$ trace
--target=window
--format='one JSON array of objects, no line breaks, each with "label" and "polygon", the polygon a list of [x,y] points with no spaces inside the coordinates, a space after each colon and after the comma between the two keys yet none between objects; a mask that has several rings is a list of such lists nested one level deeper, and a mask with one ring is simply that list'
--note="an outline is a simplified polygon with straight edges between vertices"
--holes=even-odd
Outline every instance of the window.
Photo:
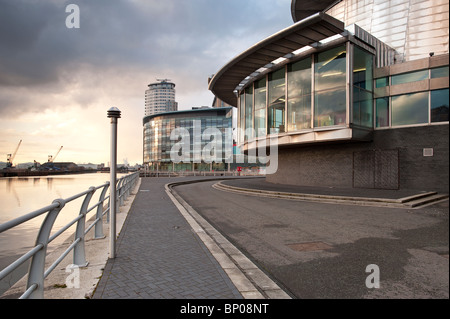
[{"label": "window", "polygon": [[376,88],[379,88],[389,86],[389,77],[381,77],[383,78],[379,78],[375,80],[375,84]]},{"label": "window", "polygon": [[[240,98],[239,117],[239,127],[242,129],[239,131],[243,133],[243,131],[245,128],[245,95],[243,92],[241,95],[240,93]],[[241,143],[244,142],[244,134],[239,134],[239,140]]]},{"label": "window", "polygon": [[400,84],[413,82],[420,81],[428,79],[429,70],[422,70],[420,71],[416,71],[402,74],[394,75],[391,77],[392,85],[396,85]]},{"label": "window", "polygon": [[392,96],[392,126],[405,125],[428,123],[428,92],[422,92],[418,93],[414,93],[396,96]]},{"label": "window", "polygon": [[389,125],[389,98],[387,97],[382,97],[384,98],[379,98],[375,100],[376,114],[376,127],[388,127]]},{"label": "window", "polygon": [[442,67],[431,69],[431,78],[449,77],[449,66],[446,66]]},{"label": "window", "polygon": [[307,59],[288,65],[288,131],[294,131],[309,128],[311,127],[311,58],[307,58]]},{"label": "window", "polygon": [[[431,112],[431,122],[440,122],[449,121],[449,89],[443,89],[439,90],[435,90],[431,91],[431,106],[430,104]],[[448,67],[447,70],[448,73]]]},{"label": "window", "polygon": [[[250,131],[253,130],[253,86],[252,86],[245,88],[245,128],[246,132],[248,132],[249,136],[248,137],[246,133],[246,139],[248,138],[252,138]],[[248,131],[246,130],[249,129]]]},{"label": "window", "polygon": [[373,96],[372,92],[373,82],[373,55],[355,46],[354,48],[353,79],[353,122],[354,124],[366,127],[373,127],[373,122],[372,118],[373,110],[373,101],[372,103]]},{"label": "window", "polygon": [[268,125],[269,133],[276,133],[285,132],[285,123],[284,119],[285,113],[285,70],[284,68],[269,74],[269,81],[268,104]]},{"label": "window", "polygon": [[256,136],[264,136],[266,133],[265,116],[266,118],[266,94],[267,90],[266,85],[266,77],[254,83],[255,85],[255,115],[254,121]]},{"label": "window", "polygon": [[317,53],[315,67],[315,91],[314,99],[315,103],[314,108],[314,126],[319,127],[334,125],[344,124],[346,117],[346,50],[344,45],[318,54]]}]

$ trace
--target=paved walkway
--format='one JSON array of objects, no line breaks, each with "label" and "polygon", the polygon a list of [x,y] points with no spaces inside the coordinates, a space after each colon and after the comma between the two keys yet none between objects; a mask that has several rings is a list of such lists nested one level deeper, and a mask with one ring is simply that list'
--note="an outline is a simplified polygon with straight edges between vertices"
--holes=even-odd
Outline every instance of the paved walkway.
[{"label": "paved walkway", "polygon": [[[180,213],[180,207],[175,205],[167,193],[164,186],[168,183],[211,178],[187,177],[183,178],[143,178],[139,191],[131,207],[117,242],[117,257],[108,261],[93,297],[95,299],[219,299],[237,299],[262,296],[260,291],[269,298],[286,298],[286,294],[252,263],[219,234],[213,235],[215,230],[189,206],[183,205],[188,210]],[[414,195],[418,191],[387,191],[356,189],[347,190],[339,189],[302,187],[271,184],[260,178],[234,180],[230,179],[222,183],[250,189],[274,190],[288,192],[361,196],[365,197],[398,198]],[[259,288],[259,292],[248,293],[251,289],[246,288],[255,283]],[[205,240],[206,233],[213,237],[217,247]],[[192,225],[192,216],[203,229],[199,232],[198,227]],[[247,278],[235,276],[238,267]],[[266,287],[266,291],[260,287]]]},{"label": "paved walkway", "polygon": [[152,299],[216,299],[241,299],[241,295],[221,267],[195,233],[165,192],[164,185],[178,180],[174,178],[143,178],[141,186],[130,210],[117,242],[117,255],[115,259],[109,259],[106,265],[101,279],[94,294],[93,299],[116,299],[120,298],[133,299],[145,298]]}]

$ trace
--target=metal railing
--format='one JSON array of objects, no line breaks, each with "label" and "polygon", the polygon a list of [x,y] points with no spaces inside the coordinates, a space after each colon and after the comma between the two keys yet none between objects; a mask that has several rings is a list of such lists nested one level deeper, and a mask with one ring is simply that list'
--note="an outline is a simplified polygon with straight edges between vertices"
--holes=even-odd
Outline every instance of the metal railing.
[{"label": "metal railing", "polygon": [[265,176],[265,170],[252,170],[246,169],[242,171],[233,170],[231,171],[222,171],[218,170],[214,171],[164,171],[150,171],[140,170],[140,177],[176,177],[199,176]]},{"label": "metal railing", "polygon": [[[2,280],[20,266],[31,258],[31,262],[29,267],[26,290],[19,299],[33,298],[34,299],[44,298],[44,281],[63,259],[73,250],[73,264],[78,267],[86,267],[88,264],[86,260],[85,249],[85,236],[92,228],[96,228],[94,238],[104,238],[103,231],[103,218],[106,213],[107,217],[105,221],[109,222],[110,202],[110,196],[105,196],[110,185],[110,181],[97,187],[91,187],[87,190],[71,197],[64,199],[56,199],[49,205],[0,225],[0,234],[35,218],[44,215],[46,215],[39,230],[34,247],[0,272],[0,280]],[[45,265],[48,245],[68,229],[76,223],[76,228],[72,244],[45,270]],[[79,215],[73,220],[64,226],[53,235],[51,233],[55,220],[67,203],[85,197],[81,205]],[[117,180],[116,196],[117,200],[116,210],[122,205],[130,193],[139,178],[138,172],[125,176]],[[96,209],[95,219],[86,229],[87,214]],[[98,202],[89,207],[92,197],[96,191],[101,191]],[[104,202],[108,200],[108,204],[105,206]]]}]

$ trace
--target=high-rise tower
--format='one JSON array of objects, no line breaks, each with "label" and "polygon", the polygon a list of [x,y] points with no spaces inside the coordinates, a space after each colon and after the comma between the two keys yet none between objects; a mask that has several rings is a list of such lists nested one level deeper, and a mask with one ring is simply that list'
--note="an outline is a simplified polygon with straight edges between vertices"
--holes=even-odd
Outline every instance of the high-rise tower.
[{"label": "high-rise tower", "polygon": [[145,92],[145,109],[144,116],[152,115],[157,113],[177,111],[178,107],[178,104],[175,100],[175,84],[171,83],[169,79],[157,79],[157,82],[149,84],[148,88]]}]

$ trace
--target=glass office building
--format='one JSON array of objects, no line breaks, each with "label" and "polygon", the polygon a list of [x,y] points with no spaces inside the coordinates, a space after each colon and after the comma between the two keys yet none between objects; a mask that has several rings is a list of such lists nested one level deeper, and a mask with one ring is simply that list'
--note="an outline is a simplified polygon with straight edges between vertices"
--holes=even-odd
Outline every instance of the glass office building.
[{"label": "glass office building", "polygon": [[[167,112],[144,117],[143,124],[144,146],[143,144],[144,156],[143,162],[153,171],[199,171],[224,170],[228,168],[228,157],[232,157],[232,108],[227,106],[222,108],[202,108],[172,112]],[[186,149],[181,150],[181,146],[186,145]],[[183,139],[186,143],[180,144]]]},{"label": "glass office building", "polygon": [[[431,1],[423,1],[422,5],[429,5],[431,9],[423,10],[416,6],[409,7],[401,1],[307,1],[293,0],[291,8],[294,21],[293,25],[261,41],[240,54],[218,71],[209,83],[210,90],[221,99],[238,108],[238,143],[246,153],[276,136],[279,145],[278,168],[275,173],[267,176],[268,181],[298,185],[378,188],[384,189],[421,188],[448,191],[449,56],[448,51],[448,5]],[[423,22],[420,31],[412,24],[420,18]],[[310,15],[308,5],[320,12]],[[423,46],[416,43],[423,38]]]}]

